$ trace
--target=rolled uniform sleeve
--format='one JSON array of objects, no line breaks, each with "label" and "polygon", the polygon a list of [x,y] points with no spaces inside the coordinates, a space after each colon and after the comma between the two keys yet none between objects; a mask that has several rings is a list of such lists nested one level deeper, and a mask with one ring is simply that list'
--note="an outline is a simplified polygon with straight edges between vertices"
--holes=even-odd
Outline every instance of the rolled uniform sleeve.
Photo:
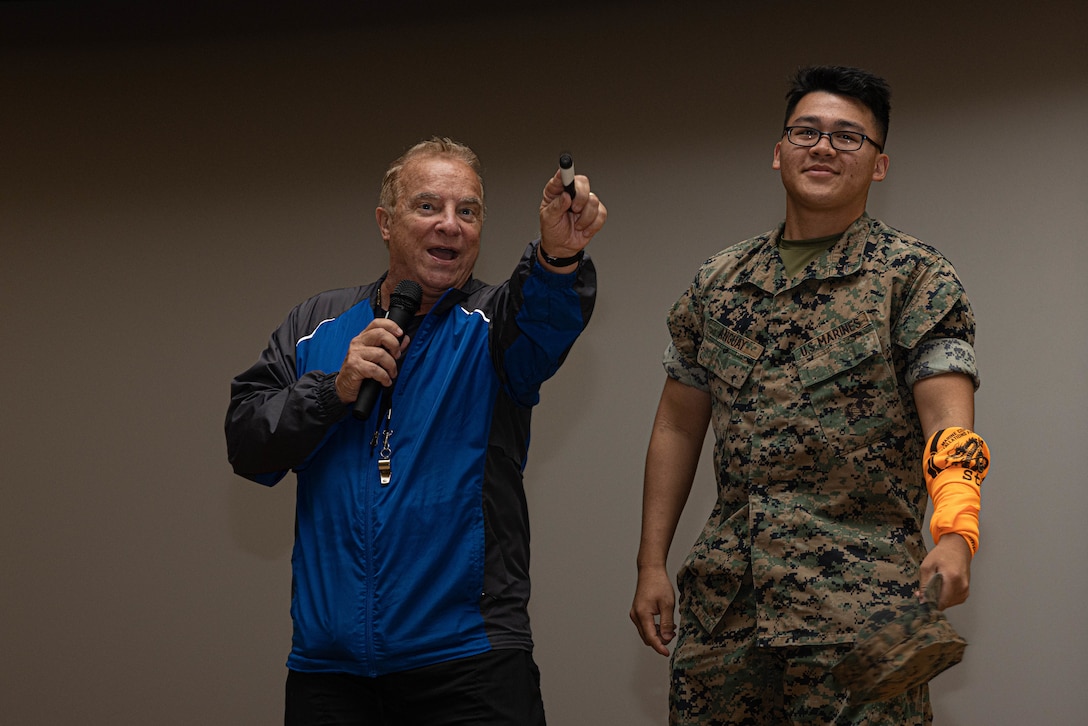
[{"label": "rolled uniform sleeve", "polygon": [[896,343],[909,350],[905,381],[909,388],[920,380],[936,375],[953,372],[969,375],[978,389],[980,382],[974,349],[975,324],[972,310],[965,291],[950,263],[941,258],[925,269],[911,290],[909,299],[895,326],[893,334]]},{"label": "rolled uniform sleeve", "polygon": [[699,303],[698,278],[674,304],[667,317],[667,324],[671,338],[663,357],[663,365],[668,376],[688,386],[708,392],[710,388],[707,370],[698,363],[698,351],[702,345],[703,333],[702,311]]}]

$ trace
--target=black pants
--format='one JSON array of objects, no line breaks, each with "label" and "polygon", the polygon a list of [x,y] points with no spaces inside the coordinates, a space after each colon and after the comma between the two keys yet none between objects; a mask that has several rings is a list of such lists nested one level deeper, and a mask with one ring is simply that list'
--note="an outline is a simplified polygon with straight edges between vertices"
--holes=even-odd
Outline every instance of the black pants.
[{"label": "black pants", "polygon": [[285,726],[546,726],[539,683],[539,671],[529,652],[520,650],[497,650],[480,655],[405,672],[370,678],[340,673],[308,673],[289,671],[286,686]]}]

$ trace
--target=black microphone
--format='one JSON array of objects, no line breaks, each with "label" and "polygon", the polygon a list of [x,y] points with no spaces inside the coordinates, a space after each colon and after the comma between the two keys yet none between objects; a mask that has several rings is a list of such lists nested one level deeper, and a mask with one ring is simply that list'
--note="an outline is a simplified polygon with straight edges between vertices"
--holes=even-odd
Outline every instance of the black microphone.
[{"label": "black microphone", "polygon": [[[390,297],[390,306],[385,318],[394,321],[403,330],[413,318],[420,307],[422,299],[422,290],[420,285],[414,281],[405,279],[399,282]],[[365,420],[369,417],[378,398],[382,386],[376,379],[368,378],[362,382],[358,397],[353,408],[353,414],[356,419]]]}]

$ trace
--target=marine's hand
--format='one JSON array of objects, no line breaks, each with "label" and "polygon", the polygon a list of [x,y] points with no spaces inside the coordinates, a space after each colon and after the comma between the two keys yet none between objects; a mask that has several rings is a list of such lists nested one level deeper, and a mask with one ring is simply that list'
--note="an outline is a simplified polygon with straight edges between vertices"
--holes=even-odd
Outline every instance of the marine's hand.
[{"label": "marine's hand", "polygon": [[607,217],[607,209],[590,187],[589,179],[583,175],[575,175],[575,196],[573,200],[565,193],[559,169],[544,187],[540,209],[541,246],[546,253],[554,257],[562,258],[574,256],[587,245],[592,237],[602,229]]},{"label": "marine's hand", "polygon": [[675,635],[674,613],[675,593],[665,567],[644,567],[639,570],[638,582],[630,615],[644,643],[666,657],[670,654],[666,645],[671,642]]},{"label": "marine's hand", "polygon": [[938,572],[942,574],[943,580],[938,610],[964,603],[968,599],[969,592],[971,553],[970,547],[962,536],[954,533],[944,535],[924,559],[921,568],[919,599],[931,577]]},{"label": "marine's hand", "polygon": [[397,374],[397,363],[411,339],[406,335],[398,341],[404,331],[394,322],[386,318],[377,318],[352,340],[335,383],[338,396],[346,405],[352,403],[358,398],[361,385],[365,379],[375,379],[384,387],[391,385]]}]

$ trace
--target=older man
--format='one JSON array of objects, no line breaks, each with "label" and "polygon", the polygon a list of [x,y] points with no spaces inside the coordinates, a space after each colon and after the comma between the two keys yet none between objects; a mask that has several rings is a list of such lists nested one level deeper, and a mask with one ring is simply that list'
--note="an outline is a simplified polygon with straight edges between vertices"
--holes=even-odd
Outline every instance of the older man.
[{"label": "older man", "polygon": [[[544,715],[529,626],[529,534],[522,475],[528,449],[530,416],[542,383],[556,371],[589,319],[595,299],[595,269],[583,249],[604,224],[608,212],[580,175],[569,195],[558,171],[545,186],[539,211],[541,239],[529,244],[508,281],[492,286],[473,278],[485,214],[484,193],[477,157],[466,145],[436,138],[414,146],[389,166],[375,217],[389,254],[388,272],[369,285],[320,293],[292,310],[254,366],[234,379],[226,426],[229,459],[238,475],[272,486],[293,469],[298,477],[291,613],[294,624],[286,697],[286,724],[544,724]],[[418,314],[406,325],[385,315],[401,280],[417,282],[422,295]],[[363,385],[372,380],[383,390],[365,419],[349,415]]]}]

